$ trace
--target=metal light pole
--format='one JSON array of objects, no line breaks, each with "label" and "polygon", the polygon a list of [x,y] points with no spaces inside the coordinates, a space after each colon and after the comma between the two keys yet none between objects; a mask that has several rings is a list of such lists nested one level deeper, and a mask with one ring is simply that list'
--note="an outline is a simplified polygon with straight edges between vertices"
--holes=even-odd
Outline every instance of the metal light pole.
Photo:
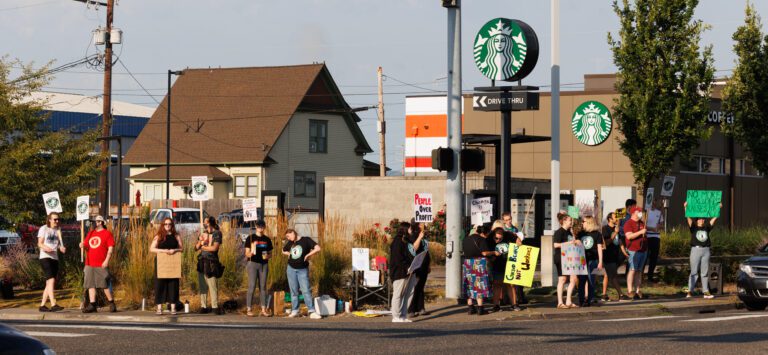
[{"label": "metal light pole", "polygon": [[559,36],[559,0],[551,0],[551,35],[552,39],[551,44],[551,198],[551,230],[554,231],[559,227],[557,216],[559,210],[560,198],[560,91]]},{"label": "metal light pole", "polygon": [[170,202],[170,151],[171,129],[171,75],[183,75],[183,71],[176,71],[168,70],[167,81],[167,119],[166,150],[166,190],[165,207],[170,207],[169,200]]},{"label": "metal light pole", "polygon": [[443,0],[443,6],[447,8],[447,35],[448,46],[447,55],[448,59],[447,116],[448,147],[453,150],[453,167],[447,174],[445,197],[446,205],[446,249],[447,253],[446,264],[446,298],[458,299],[461,294],[461,236],[463,232],[463,210],[460,161],[459,156],[461,149],[462,136],[461,127],[461,102],[462,98],[461,75],[461,29],[460,0],[449,1]]}]

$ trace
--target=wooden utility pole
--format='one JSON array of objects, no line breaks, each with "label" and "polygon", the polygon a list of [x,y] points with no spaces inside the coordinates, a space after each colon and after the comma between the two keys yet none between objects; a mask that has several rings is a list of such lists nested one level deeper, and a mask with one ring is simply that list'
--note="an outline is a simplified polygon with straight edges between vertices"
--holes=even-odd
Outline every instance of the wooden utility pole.
[{"label": "wooden utility pole", "polygon": [[377,71],[378,83],[378,125],[380,156],[380,176],[386,176],[386,165],[385,142],[386,127],[384,115],[383,93],[382,72],[382,67],[378,67]]},{"label": "wooden utility pole", "polygon": [[[111,125],[112,121],[111,112],[112,60],[112,52],[111,33],[113,20],[114,0],[108,0],[107,5],[106,30],[105,52],[104,61],[105,69],[104,73],[102,137],[107,137],[111,135]],[[110,141],[106,140],[102,140],[101,145],[101,153],[107,153],[107,159],[103,160],[101,164],[101,172],[99,180],[99,190],[100,214],[106,219],[108,219],[109,209],[108,180],[109,165],[111,164]],[[122,152],[117,153],[122,155]]]}]

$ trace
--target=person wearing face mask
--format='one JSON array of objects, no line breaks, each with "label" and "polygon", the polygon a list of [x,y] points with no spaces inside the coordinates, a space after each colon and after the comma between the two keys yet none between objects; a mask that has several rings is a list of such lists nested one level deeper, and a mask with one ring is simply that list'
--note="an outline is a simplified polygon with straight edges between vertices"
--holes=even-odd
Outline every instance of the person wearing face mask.
[{"label": "person wearing face mask", "polygon": [[638,207],[634,207],[629,210],[630,219],[626,221],[623,228],[626,240],[626,244],[629,256],[628,262],[629,270],[627,273],[627,285],[629,297],[636,301],[644,297],[640,289],[642,281],[643,271],[642,269],[645,263],[648,245],[646,234],[647,230],[643,221],[643,210]]},{"label": "person wearing face mask", "polygon": [[[700,272],[701,274],[701,282],[703,294],[703,298],[708,299],[714,298],[709,289],[709,265],[711,241],[710,233],[718,217],[713,217],[708,221],[704,218],[696,218],[694,223],[693,219],[688,216],[687,220],[690,230],[691,236],[690,243],[691,247],[690,258],[690,271],[689,286],[686,298],[691,298]],[[687,200],[684,204],[684,209],[687,209]],[[722,203],[719,207],[722,208]]]},{"label": "person wearing face mask", "polygon": [[[221,276],[223,270],[218,258],[218,251],[223,240],[216,219],[211,216],[204,220],[204,231],[199,237],[194,249],[201,252],[198,258],[197,270],[198,272],[198,282],[201,304],[200,314],[212,312],[217,315],[224,315],[223,308],[218,307],[218,302],[217,281]],[[208,292],[210,292],[211,304],[212,310],[207,307]]]}]

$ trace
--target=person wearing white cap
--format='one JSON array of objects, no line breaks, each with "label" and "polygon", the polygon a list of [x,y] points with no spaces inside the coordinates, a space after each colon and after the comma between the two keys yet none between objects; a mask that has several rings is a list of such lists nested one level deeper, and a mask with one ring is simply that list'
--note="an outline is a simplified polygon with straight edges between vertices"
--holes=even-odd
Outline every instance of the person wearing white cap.
[{"label": "person wearing white cap", "polygon": [[94,220],[95,228],[89,232],[83,243],[80,244],[80,248],[84,248],[86,252],[86,259],[84,271],[84,288],[88,289],[89,303],[82,309],[83,313],[91,313],[97,311],[96,302],[96,289],[103,289],[109,303],[110,308],[110,312],[116,312],[116,307],[112,293],[108,287],[108,280],[110,276],[107,269],[115,243],[113,235],[109,230],[105,228],[105,219],[101,216],[96,216]]}]

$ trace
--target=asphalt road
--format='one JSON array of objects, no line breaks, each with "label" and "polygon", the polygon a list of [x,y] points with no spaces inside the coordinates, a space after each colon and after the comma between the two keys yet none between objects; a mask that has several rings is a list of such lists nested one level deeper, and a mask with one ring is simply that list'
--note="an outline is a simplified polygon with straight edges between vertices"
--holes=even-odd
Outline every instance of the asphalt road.
[{"label": "asphalt road", "polygon": [[492,353],[499,354],[516,352],[537,353],[637,353],[646,354],[673,353],[768,353],[768,312],[730,311],[689,316],[665,316],[638,318],[618,318],[599,320],[545,320],[505,321],[491,320],[480,323],[426,323],[398,324],[360,321],[338,322],[311,321],[307,319],[276,323],[237,325],[145,324],[32,321],[11,321],[5,322],[43,341],[60,354],[90,353],[107,354],[147,354],[168,353],[172,354],[259,353],[281,354],[310,353],[334,354],[383,353]]}]

